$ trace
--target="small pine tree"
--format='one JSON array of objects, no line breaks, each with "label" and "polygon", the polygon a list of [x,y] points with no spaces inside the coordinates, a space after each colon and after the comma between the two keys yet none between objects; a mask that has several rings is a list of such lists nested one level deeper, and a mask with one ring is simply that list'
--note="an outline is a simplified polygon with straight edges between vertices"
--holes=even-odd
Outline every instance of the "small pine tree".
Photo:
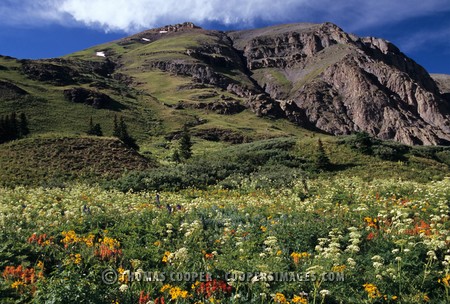
[{"label": "small pine tree", "polygon": [[0,144],[5,142],[7,139],[7,134],[5,118],[6,117],[2,116],[0,118]]},{"label": "small pine tree", "polygon": [[24,113],[20,114],[20,120],[18,120],[15,111],[9,115],[3,116],[0,119],[0,143],[2,143],[13,140],[21,138],[29,134],[28,122]]},{"label": "small pine tree", "polygon": [[192,144],[190,135],[188,130],[186,126],[183,129],[179,143],[179,154],[181,158],[186,160],[190,158],[192,155]]},{"label": "small pine tree", "polygon": [[372,149],[373,143],[372,139],[368,133],[364,132],[358,132],[353,143],[353,148],[364,154],[370,155],[373,151]]},{"label": "small pine tree", "polygon": [[114,137],[121,138],[121,133],[119,127],[117,116],[116,114],[114,117],[113,135]]},{"label": "small pine tree", "polygon": [[317,153],[315,161],[315,167],[320,170],[324,170],[329,168],[331,164],[331,163],[325,151],[322,141],[319,138],[318,142],[318,146]]},{"label": "small pine tree", "polygon": [[93,127],[92,131],[93,135],[98,136],[103,136],[103,134],[101,126],[99,123],[96,123]]},{"label": "small pine tree", "polygon": [[21,137],[28,135],[30,132],[28,125],[28,120],[24,112],[20,114],[19,127],[19,132]]},{"label": "small pine tree", "polygon": [[87,132],[88,135],[101,136],[103,136],[103,133],[101,127],[99,123],[94,124],[93,121],[92,116],[90,119],[89,128]]},{"label": "small pine tree", "polygon": [[121,117],[119,123],[117,120],[117,116],[115,116],[114,119],[114,125],[113,136],[117,137],[118,138],[129,147],[135,149],[135,150],[139,150],[139,146],[137,144],[135,139],[129,135],[128,130],[128,128],[123,118],[124,117]]},{"label": "small pine tree", "polygon": [[88,131],[86,132],[88,135],[92,135],[93,127],[94,129],[93,120],[91,116],[90,118]]},{"label": "small pine tree", "polygon": [[180,163],[181,161],[181,159],[178,149],[175,149],[173,154],[172,156],[172,160],[175,162]]},{"label": "small pine tree", "polygon": [[9,122],[10,136],[12,140],[15,139],[19,138],[19,126],[16,113],[14,112],[10,115]]}]

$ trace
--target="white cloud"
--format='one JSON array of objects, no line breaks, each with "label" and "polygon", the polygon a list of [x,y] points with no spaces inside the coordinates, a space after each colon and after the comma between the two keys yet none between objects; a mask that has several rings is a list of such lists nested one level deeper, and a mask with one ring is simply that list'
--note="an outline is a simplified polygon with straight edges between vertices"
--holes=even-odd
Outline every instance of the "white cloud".
[{"label": "white cloud", "polygon": [[400,1],[382,0],[253,0],[100,0],[4,0],[0,6],[0,22],[19,24],[24,23],[55,22],[71,25],[74,21],[90,27],[99,28],[109,31],[123,31],[132,32],[148,28],[187,21],[199,23],[214,21],[232,25],[249,26],[259,21],[274,22],[331,21],[349,30],[353,31],[380,25],[390,24],[409,18],[431,14],[435,12],[450,11],[448,0],[406,0]]}]

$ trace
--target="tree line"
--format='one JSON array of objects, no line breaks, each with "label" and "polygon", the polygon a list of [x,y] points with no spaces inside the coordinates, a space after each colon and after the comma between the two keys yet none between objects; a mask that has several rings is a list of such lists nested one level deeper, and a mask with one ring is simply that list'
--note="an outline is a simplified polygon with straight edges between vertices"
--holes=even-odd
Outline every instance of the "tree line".
[{"label": "tree line", "polygon": [[24,112],[19,115],[19,116],[14,112],[8,115],[2,115],[0,118],[0,144],[13,140],[22,138],[29,134],[30,132],[28,125],[28,120]]}]

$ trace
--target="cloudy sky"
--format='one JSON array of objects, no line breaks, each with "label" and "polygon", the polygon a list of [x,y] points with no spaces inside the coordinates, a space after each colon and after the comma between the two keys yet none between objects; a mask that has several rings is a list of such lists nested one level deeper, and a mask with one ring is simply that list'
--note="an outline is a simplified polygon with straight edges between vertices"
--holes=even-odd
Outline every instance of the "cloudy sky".
[{"label": "cloudy sky", "polygon": [[347,31],[362,36],[375,36],[387,39],[396,44],[404,52],[433,73],[450,73],[450,0],[264,0],[114,0],[2,0],[0,4],[0,54],[21,58],[39,58],[60,56],[98,44],[120,38],[145,29],[187,21],[191,21],[205,28],[226,30],[258,27],[281,23],[304,22],[333,22]]}]

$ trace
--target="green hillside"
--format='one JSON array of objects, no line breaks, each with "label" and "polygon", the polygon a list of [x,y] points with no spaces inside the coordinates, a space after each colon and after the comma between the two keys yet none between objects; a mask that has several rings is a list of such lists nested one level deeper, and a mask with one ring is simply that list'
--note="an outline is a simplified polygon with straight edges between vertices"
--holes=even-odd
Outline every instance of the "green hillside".
[{"label": "green hillside", "polygon": [[[240,144],[275,138],[290,138],[296,143],[284,152],[301,160],[302,165],[293,167],[316,174],[314,159],[319,138],[325,142],[326,153],[334,166],[319,174],[361,175],[367,178],[393,175],[403,178],[421,180],[440,178],[448,174],[448,152],[439,149],[416,155],[408,149],[400,153],[388,146],[386,153],[394,157],[383,157],[382,153],[362,154],[338,138],[302,128],[284,119],[257,116],[246,106],[247,98],[242,90],[261,90],[250,77],[241,59],[223,33],[194,28],[161,34],[157,28],[125,39],[94,47],[60,58],[44,60],[18,60],[8,57],[0,57],[0,117],[15,112],[27,115],[31,132],[28,138],[0,146],[1,183],[6,184],[22,183],[92,177],[115,178],[126,172],[140,170],[145,166],[177,168],[171,157],[178,143],[178,135],[186,124],[192,137],[193,153],[192,166],[202,166],[198,160],[221,159],[221,155],[242,150]],[[113,136],[114,116],[123,118],[128,127],[128,131],[140,147],[139,153],[147,158],[146,165],[135,164],[135,156],[113,157],[114,152],[102,147],[109,139],[85,137],[90,121],[100,124],[105,136]],[[255,79],[268,77],[286,90],[292,89],[282,73],[275,69],[266,69],[251,76]],[[73,160],[69,152],[77,147],[80,143],[95,147],[83,155],[81,163]],[[270,158],[246,170],[229,169],[247,175],[277,163],[280,159],[274,160]],[[225,158],[223,162],[240,163],[238,158],[232,160]],[[239,90],[228,89],[232,84],[239,84]],[[277,149],[274,153],[278,153],[285,148]],[[417,170],[424,170],[419,177]],[[53,155],[50,151],[61,151]]]}]

